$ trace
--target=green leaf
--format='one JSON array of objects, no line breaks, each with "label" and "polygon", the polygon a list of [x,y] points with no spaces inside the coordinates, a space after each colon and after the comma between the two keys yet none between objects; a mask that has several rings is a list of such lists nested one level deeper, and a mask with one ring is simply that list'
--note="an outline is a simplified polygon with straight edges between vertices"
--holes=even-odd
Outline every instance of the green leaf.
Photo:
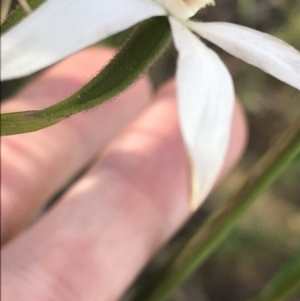
[{"label": "green leaf", "polygon": [[290,296],[294,293],[299,290],[300,292],[300,248],[294,255],[283,267],[278,273],[266,286],[262,292],[259,296],[250,301],[277,301],[286,300],[286,298]]},{"label": "green leaf", "polygon": [[155,61],[166,47],[171,35],[168,20],[164,17],[156,17],[143,22],[139,25],[128,40],[116,55],[100,73],[76,93],[64,100],[54,105],[42,110],[31,111],[2,114],[1,121],[1,135],[10,135],[39,130],[48,126],[56,123],[70,116],[95,107],[114,97],[124,90],[137,80],[142,73]]},{"label": "green leaf", "polygon": [[[136,284],[125,298],[126,301],[162,301],[167,299],[175,289],[193,273],[196,269],[200,267],[226,237],[237,221],[247,210],[249,207],[258,197],[281,173],[295,158],[300,152],[300,117],[296,120],[275,143],[272,147],[258,162],[248,173],[247,177],[237,191],[222,205],[212,214],[204,224],[200,221],[198,228],[184,243],[179,250],[177,248],[168,258],[155,274],[152,274],[150,279],[145,280],[143,273],[137,280]],[[292,277],[296,276],[296,274],[291,273]],[[292,278],[294,284],[296,279]],[[294,287],[292,283],[290,287]]]}]

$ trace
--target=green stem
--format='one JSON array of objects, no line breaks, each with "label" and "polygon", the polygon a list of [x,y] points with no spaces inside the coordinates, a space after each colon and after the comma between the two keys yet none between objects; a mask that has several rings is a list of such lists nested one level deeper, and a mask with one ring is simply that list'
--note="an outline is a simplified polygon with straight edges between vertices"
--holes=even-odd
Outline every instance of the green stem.
[{"label": "green stem", "polygon": [[247,177],[239,189],[222,205],[217,210],[187,241],[181,249],[161,270],[152,282],[139,288],[130,301],[162,301],[169,297],[173,291],[197,269],[218,246],[224,239],[240,217],[246,212],[249,207],[258,197],[282,172],[289,164],[300,152],[300,117],[288,128],[273,146],[250,171]]},{"label": "green stem", "polygon": [[116,96],[136,81],[159,56],[166,47],[171,38],[169,24],[166,17],[156,17],[143,22],[136,29],[128,40],[117,54],[102,71],[81,89],[68,98],[54,105],[42,110],[9,113],[1,115],[1,135],[11,135],[38,130],[56,123],[70,116],[95,107]]},{"label": "green stem", "polygon": [[272,280],[267,284],[265,288],[259,296],[250,301],[279,301],[284,300],[300,289],[300,248],[295,254],[284,266]]}]

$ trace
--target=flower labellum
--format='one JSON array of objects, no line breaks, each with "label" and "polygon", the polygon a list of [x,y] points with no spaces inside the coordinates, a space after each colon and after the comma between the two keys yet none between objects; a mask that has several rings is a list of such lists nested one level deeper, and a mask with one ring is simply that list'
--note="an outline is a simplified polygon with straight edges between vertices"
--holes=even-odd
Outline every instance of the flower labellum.
[{"label": "flower labellum", "polygon": [[1,78],[5,80],[21,77],[30,74],[57,62],[70,55],[96,42],[128,28],[141,21],[156,16],[166,16],[169,20],[175,45],[178,52],[177,73],[176,71],[180,126],[190,160],[192,189],[191,194],[191,207],[197,208],[208,194],[224,162],[229,142],[234,99],[234,88],[232,79],[226,67],[217,55],[200,40],[199,36],[217,45],[238,58],[261,69],[282,81],[300,90],[300,52],[291,46],[276,38],[252,29],[233,24],[220,22],[206,23],[191,21],[190,18],[207,5],[214,5],[214,0],[116,0],[112,1],[100,0],[75,1],[71,0],[48,0],[19,24],[1,37],[1,63],[2,67]]}]

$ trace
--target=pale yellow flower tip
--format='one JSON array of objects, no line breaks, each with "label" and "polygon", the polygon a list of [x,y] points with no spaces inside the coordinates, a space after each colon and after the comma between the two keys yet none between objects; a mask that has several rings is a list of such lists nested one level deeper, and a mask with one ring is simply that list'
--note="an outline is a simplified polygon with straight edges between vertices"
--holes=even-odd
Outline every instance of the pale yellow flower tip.
[{"label": "pale yellow flower tip", "polygon": [[177,18],[182,20],[186,20],[193,16],[201,9],[209,5],[213,5],[215,4],[214,0],[153,0],[163,6],[169,13]]},{"label": "pale yellow flower tip", "polygon": [[189,207],[192,212],[195,212],[200,206],[203,202],[205,198],[201,189],[199,185],[200,181],[199,174],[198,174],[191,158],[189,160],[189,179],[188,186],[189,184],[188,191],[188,199]]},{"label": "pale yellow flower tip", "polygon": [[199,187],[199,181],[197,176],[196,173],[191,173],[190,177],[190,181],[189,201],[189,206],[191,211],[194,212],[197,210],[202,202],[201,201]]},{"label": "pale yellow flower tip", "polygon": [[199,11],[200,9],[205,8],[205,7],[210,5],[214,6],[215,5],[215,1],[213,0],[184,0],[184,1],[189,8],[189,9],[195,13]]}]

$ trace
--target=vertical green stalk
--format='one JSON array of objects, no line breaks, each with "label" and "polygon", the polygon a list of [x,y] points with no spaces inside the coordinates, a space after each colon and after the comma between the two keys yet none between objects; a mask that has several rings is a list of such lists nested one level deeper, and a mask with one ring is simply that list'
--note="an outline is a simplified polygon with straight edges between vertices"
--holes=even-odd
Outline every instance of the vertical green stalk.
[{"label": "vertical green stalk", "polygon": [[300,152],[300,117],[286,130],[273,146],[250,171],[247,177],[239,189],[205,222],[185,244],[179,252],[165,265],[156,278],[160,280],[154,279],[152,283],[140,287],[138,291],[129,301],[162,301],[167,299],[175,289],[195,271],[217,247],[224,239],[240,217],[246,212],[249,207],[257,198],[282,172],[294,159]]}]

